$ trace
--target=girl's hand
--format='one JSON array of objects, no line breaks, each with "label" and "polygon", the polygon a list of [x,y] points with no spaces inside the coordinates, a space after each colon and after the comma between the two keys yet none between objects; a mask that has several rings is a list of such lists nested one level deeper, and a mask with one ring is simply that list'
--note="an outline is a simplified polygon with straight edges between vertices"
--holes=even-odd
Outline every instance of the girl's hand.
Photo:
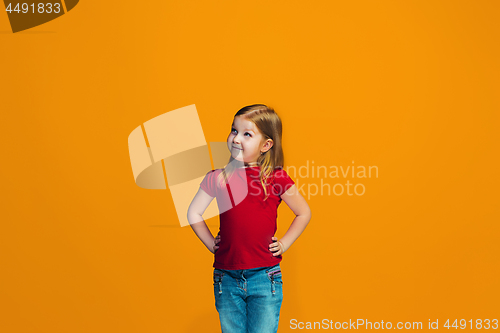
[{"label": "girl's hand", "polygon": [[277,256],[283,254],[286,250],[282,243],[280,241],[279,242],[277,237],[272,237],[273,243],[269,245],[269,249],[271,252],[275,252],[273,254],[273,256]]},{"label": "girl's hand", "polygon": [[218,234],[214,240],[213,251],[212,253],[216,254],[214,253],[218,250],[219,246],[217,245],[220,241],[220,235]]}]

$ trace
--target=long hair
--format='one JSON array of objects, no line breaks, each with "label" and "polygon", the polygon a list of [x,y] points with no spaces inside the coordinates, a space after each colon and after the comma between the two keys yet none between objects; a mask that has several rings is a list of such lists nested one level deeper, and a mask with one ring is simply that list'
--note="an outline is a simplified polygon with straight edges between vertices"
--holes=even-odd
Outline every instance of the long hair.
[{"label": "long hair", "polygon": [[[284,160],[284,156],[282,146],[282,123],[280,118],[273,108],[262,104],[253,104],[242,108],[236,113],[234,117],[238,116],[242,116],[247,120],[253,122],[263,136],[263,142],[268,139],[273,140],[273,146],[266,152],[259,156],[257,163],[259,167],[259,176],[265,195],[265,201],[269,196],[268,185],[271,184],[273,172],[276,168],[283,168]],[[219,184],[227,184],[227,181],[231,176],[235,170],[234,163],[230,163],[234,158],[231,156],[229,161],[220,174],[218,178]]]}]

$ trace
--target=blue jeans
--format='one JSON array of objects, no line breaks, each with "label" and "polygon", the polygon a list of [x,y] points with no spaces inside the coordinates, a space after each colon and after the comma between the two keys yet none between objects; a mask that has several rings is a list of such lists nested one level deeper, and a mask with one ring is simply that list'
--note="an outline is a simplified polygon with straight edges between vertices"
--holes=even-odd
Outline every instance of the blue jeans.
[{"label": "blue jeans", "polygon": [[282,286],[283,284],[281,273],[280,265],[279,264],[269,267],[263,267],[241,270],[230,270],[214,269],[213,276],[214,287],[215,305],[219,315],[221,325],[222,333],[277,333],[281,306],[283,298]]}]

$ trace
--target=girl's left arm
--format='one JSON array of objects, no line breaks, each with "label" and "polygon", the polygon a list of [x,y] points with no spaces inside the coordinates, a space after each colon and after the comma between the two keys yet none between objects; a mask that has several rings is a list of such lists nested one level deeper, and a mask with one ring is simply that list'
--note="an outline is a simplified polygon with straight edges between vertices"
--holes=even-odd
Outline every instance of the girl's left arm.
[{"label": "girl's left arm", "polygon": [[279,241],[283,244],[284,249],[274,253],[275,256],[280,254],[286,251],[296,240],[301,234],[304,230],[308,224],[311,218],[311,211],[306,201],[300,193],[294,183],[286,192],[281,195],[281,199],[289,206],[296,216],[292,222],[289,228],[283,237]]}]

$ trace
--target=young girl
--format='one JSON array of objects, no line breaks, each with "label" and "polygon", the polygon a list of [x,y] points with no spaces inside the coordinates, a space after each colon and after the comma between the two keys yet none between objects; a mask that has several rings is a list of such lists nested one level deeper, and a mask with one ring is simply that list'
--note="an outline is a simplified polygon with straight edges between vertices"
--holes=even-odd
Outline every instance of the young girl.
[{"label": "young girl", "polygon": [[[215,254],[213,278],[215,305],[219,315],[222,333],[277,333],[281,305],[283,297],[282,287],[283,283],[280,265],[282,255],[302,233],[311,218],[311,212],[308,205],[297,189],[294,182],[283,169],[282,130],[281,120],[272,108],[258,103],[240,109],[235,115],[227,141],[231,156],[229,162],[224,169],[212,170],[206,174],[188,210],[188,220],[195,233],[209,250]],[[277,209],[282,200],[289,206],[296,216],[286,234],[279,240],[274,236],[276,228]],[[215,239],[201,216],[215,196],[219,209],[220,223],[219,234]]]}]

